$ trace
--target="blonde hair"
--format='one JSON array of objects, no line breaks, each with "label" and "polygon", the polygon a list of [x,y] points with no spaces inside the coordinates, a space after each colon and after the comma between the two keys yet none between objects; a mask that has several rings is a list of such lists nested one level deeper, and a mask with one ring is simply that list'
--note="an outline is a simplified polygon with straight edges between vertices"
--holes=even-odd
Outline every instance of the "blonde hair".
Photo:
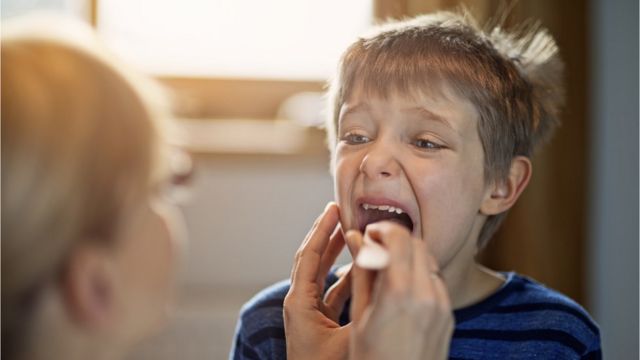
[{"label": "blonde hair", "polygon": [[41,286],[50,281],[56,281],[69,250],[80,241],[95,241],[109,246],[127,205],[133,198],[147,195],[151,185],[164,170],[160,159],[163,155],[159,120],[165,117],[165,110],[159,105],[166,99],[150,83],[125,70],[99,46],[90,28],[64,19],[37,16],[37,19],[20,20],[3,28],[1,73],[2,79],[2,174],[2,333],[3,353],[24,337],[20,327],[27,326],[31,307]]},{"label": "blonde hair", "polygon": [[[564,93],[562,82],[563,64],[559,57],[556,43],[547,31],[534,25],[527,25],[510,34],[506,32],[498,25],[484,32],[468,13],[439,12],[403,21],[389,23],[376,28],[369,34],[355,41],[345,52],[340,61],[337,73],[329,85],[329,108],[327,122],[329,145],[332,152],[335,147],[340,109],[354,88],[360,87],[371,94],[384,97],[393,92],[408,94],[412,92],[438,92],[445,83],[459,95],[471,102],[479,113],[478,131],[485,153],[485,181],[500,181],[508,175],[512,159],[520,155],[530,157],[536,148],[548,139],[559,122],[559,109],[563,105]],[[482,248],[495,233],[506,213],[488,217],[479,237],[478,244]]]}]

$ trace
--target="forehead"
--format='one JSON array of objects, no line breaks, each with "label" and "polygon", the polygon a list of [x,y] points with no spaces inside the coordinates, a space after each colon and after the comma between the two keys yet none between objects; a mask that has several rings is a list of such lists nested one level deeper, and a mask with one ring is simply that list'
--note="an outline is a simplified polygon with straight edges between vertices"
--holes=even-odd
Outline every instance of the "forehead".
[{"label": "forehead", "polygon": [[339,112],[339,122],[351,115],[360,113],[383,112],[387,115],[394,113],[400,113],[408,115],[412,115],[446,121],[455,128],[461,130],[465,127],[473,125],[474,129],[479,117],[477,109],[470,101],[453,90],[445,81],[436,83],[431,86],[422,87],[412,86],[405,89],[394,87],[383,90],[379,88],[375,89],[358,84],[352,87],[345,97]]}]

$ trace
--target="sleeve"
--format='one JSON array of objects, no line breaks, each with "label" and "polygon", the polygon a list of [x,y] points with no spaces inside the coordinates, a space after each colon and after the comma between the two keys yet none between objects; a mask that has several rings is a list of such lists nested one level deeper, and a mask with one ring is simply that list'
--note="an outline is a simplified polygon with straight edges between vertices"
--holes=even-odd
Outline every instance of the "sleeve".
[{"label": "sleeve", "polygon": [[582,360],[601,360],[602,358],[602,353],[600,337],[599,331],[595,333],[594,340],[593,340],[588,348],[585,352],[586,353],[579,358]]},{"label": "sleeve", "polygon": [[[245,304],[240,312],[229,356],[229,360],[286,360],[286,344],[283,315],[283,302],[290,286],[289,281],[287,280],[275,284],[261,291]],[[328,277],[326,284],[327,288],[338,279],[332,272]],[[348,323],[348,313],[341,318],[344,323]]]},{"label": "sleeve", "polygon": [[229,360],[273,360],[286,359],[286,345],[283,316],[283,302],[289,288],[289,281],[284,281],[275,284],[261,291],[245,304],[240,311],[229,355]]},{"label": "sleeve", "polygon": [[245,334],[246,330],[243,326],[242,316],[240,316],[236,326],[235,332],[231,348],[229,355],[229,360],[256,360],[260,359],[260,358],[256,351],[246,342],[246,338]]},{"label": "sleeve", "polygon": [[596,349],[598,350],[594,350],[586,354],[581,357],[581,360],[601,360],[602,358],[602,352],[600,348]]}]

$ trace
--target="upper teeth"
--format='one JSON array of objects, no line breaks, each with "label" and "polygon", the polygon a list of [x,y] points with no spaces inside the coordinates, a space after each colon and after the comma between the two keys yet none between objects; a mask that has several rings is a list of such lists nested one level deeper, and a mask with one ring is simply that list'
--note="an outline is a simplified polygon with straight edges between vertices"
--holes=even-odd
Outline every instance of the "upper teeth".
[{"label": "upper teeth", "polygon": [[394,206],[384,205],[375,205],[364,203],[363,202],[362,206],[365,210],[374,209],[382,211],[394,212],[398,214],[402,214],[403,212],[400,208],[392,207]]}]

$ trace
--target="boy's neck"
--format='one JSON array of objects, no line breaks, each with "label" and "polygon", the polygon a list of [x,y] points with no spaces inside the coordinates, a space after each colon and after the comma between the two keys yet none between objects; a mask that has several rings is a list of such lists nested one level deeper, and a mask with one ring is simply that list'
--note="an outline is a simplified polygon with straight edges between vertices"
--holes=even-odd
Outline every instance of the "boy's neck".
[{"label": "boy's neck", "polygon": [[453,309],[460,309],[477,303],[496,292],[505,283],[505,277],[501,274],[491,270],[475,262],[470,262],[468,267],[450,270],[447,268],[443,269],[442,275],[448,290]]},{"label": "boy's neck", "polygon": [[470,306],[479,302],[485,299],[496,292],[504,283],[506,279],[503,275],[487,268],[477,263],[475,259],[478,251],[477,243],[480,232],[486,220],[486,217],[478,217],[471,230],[469,236],[464,244],[454,256],[445,264],[441,265],[441,272],[448,291],[452,307],[455,310]]}]

